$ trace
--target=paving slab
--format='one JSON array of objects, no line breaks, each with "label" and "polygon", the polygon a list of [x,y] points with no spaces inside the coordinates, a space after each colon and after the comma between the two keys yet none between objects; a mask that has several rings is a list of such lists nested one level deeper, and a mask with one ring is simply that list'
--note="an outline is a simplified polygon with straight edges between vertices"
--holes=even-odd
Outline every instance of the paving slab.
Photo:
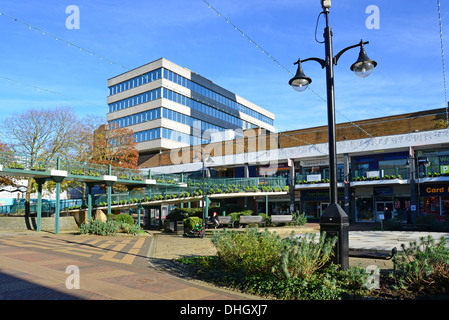
[{"label": "paving slab", "polygon": [[[193,300],[235,300],[258,299],[255,297],[207,285],[197,281],[188,281],[151,267],[149,259],[154,248],[152,244],[155,238],[151,235],[143,237],[132,237],[128,236],[106,237],[58,234],[56,235],[43,232],[25,232],[15,233],[11,232],[0,235],[0,300]],[[79,289],[74,285],[79,282]]]}]

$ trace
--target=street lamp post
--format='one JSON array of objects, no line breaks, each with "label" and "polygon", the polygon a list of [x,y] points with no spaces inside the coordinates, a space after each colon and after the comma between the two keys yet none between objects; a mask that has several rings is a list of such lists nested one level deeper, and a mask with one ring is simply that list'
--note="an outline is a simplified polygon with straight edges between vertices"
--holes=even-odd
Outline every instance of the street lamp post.
[{"label": "street lamp post", "polygon": [[326,26],[324,30],[325,56],[325,60],[318,58],[310,58],[303,60],[298,59],[296,63],[298,67],[296,75],[288,82],[296,91],[303,92],[313,80],[305,75],[301,65],[302,62],[311,61],[315,61],[319,63],[323,69],[326,68],[327,97],[328,125],[329,158],[330,178],[330,204],[321,216],[320,223],[320,227],[321,233],[326,232],[326,237],[337,237],[337,243],[335,248],[334,263],[339,264],[342,270],[346,270],[349,266],[349,245],[348,232],[349,220],[347,215],[338,203],[336,145],[335,99],[334,90],[334,71],[333,66],[337,64],[339,59],[343,53],[353,48],[360,47],[359,59],[349,68],[358,76],[363,78],[369,75],[377,64],[376,61],[369,59],[364,49],[364,45],[369,43],[361,41],[357,44],[346,48],[340,51],[335,57],[333,56],[332,35],[332,31],[329,25],[329,9],[331,5],[331,0],[321,0],[323,11],[319,14],[324,14],[326,22]]},{"label": "street lamp post", "polygon": [[[205,230],[206,226],[205,213],[206,202],[205,187],[205,162],[209,165],[213,164],[214,162],[211,157],[209,153],[205,153],[201,152],[201,160],[198,156],[196,152],[195,155],[193,159],[193,161],[202,161],[202,230],[200,235],[201,239],[205,237]],[[205,159],[205,158],[207,154],[207,159]]]},{"label": "street lamp post", "polygon": [[[416,156],[413,149],[413,154],[409,156],[404,166],[405,168],[409,168],[410,172],[410,188],[411,200],[410,217],[408,217],[408,223],[413,223],[416,221],[416,217],[420,215],[420,208],[421,204],[420,197],[421,199],[420,186],[420,161]],[[428,158],[426,156],[425,160],[421,161],[427,169],[431,164]],[[418,185],[418,196],[416,200],[415,178],[417,179]],[[413,205],[416,210],[413,210]]]}]

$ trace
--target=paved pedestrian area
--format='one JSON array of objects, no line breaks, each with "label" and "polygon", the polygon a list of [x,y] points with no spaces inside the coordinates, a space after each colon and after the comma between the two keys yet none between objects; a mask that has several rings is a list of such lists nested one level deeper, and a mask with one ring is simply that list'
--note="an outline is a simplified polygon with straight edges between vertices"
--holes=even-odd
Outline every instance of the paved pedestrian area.
[{"label": "paved pedestrian area", "polygon": [[[183,256],[214,255],[216,251],[209,238],[204,239],[184,237],[180,235],[168,234],[157,231],[148,232],[145,236],[118,236],[108,237],[73,234],[53,234],[45,232],[26,231],[8,232],[0,232],[0,300],[18,299],[22,300],[71,300],[76,299],[99,300],[231,300],[260,299],[256,297],[215,287],[202,282],[185,278],[182,273],[176,274],[177,270],[172,268],[174,259]],[[437,241],[442,235],[449,240],[449,233],[367,231],[349,231],[349,250],[377,250],[390,252],[393,247],[400,249],[401,243],[407,244],[411,241],[418,241],[421,237],[430,235]],[[376,265],[383,269],[393,269],[392,260],[358,258],[350,257],[350,265],[366,267],[370,265]],[[306,233],[320,232],[316,224],[304,227],[282,228],[270,229],[285,238],[293,234],[300,236]],[[77,278],[79,282],[79,289],[73,287]]]},{"label": "paved pedestrian area", "polygon": [[419,243],[421,238],[426,238],[430,235],[437,243],[443,236],[446,240],[446,247],[449,248],[449,233],[439,232],[426,232],[404,231],[351,231],[349,234],[349,240],[350,248],[359,249],[375,250],[391,252],[391,251],[395,246],[400,251],[400,245],[405,244],[407,248],[410,242],[415,242]]},{"label": "paved pedestrian area", "polygon": [[[0,233],[0,300],[76,300],[80,299],[97,300],[226,300],[233,299],[242,300],[254,297],[210,286],[197,281],[188,281],[161,271],[149,263],[154,237],[150,235],[145,237],[104,237],[73,235],[57,235],[38,232]],[[79,270],[79,290],[74,286],[76,273],[72,270]]]}]

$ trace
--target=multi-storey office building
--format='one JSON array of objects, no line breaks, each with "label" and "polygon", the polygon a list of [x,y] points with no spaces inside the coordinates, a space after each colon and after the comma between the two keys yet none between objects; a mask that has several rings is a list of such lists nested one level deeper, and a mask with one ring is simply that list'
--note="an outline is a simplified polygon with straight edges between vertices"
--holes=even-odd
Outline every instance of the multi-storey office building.
[{"label": "multi-storey office building", "polygon": [[219,86],[207,79],[185,68],[179,66],[162,58],[112,78],[108,80],[109,95],[107,101],[109,108],[107,118],[108,124],[133,129],[139,155],[152,154],[165,150],[207,143],[214,137],[211,133],[220,132],[224,134],[226,130],[241,130],[258,127],[274,132],[274,114]]},{"label": "multi-storey office building", "polygon": [[[404,221],[421,216],[432,215],[438,220],[449,220],[449,134],[445,108],[372,119],[337,125],[338,201],[354,221],[372,222],[379,221],[387,206],[395,217]],[[309,216],[319,218],[329,203],[329,176],[327,126],[282,132],[273,136],[277,143],[267,144],[262,149],[231,156],[225,153],[212,157],[214,163],[208,167],[212,176],[242,177],[247,176],[284,176],[290,183],[292,169],[288,164],[290,158],[294,164],[294,190],[295,208]],[[141,168],[149,168],[154,172],[174,172],[193,173],[200,171],[202,167],[200,163],[185,161],[175,165],[170,162],[170,154],[165,152],[141,164]],[[290,210],[292,197],[288,195],[269,198],[269,214],[285,213]],[[255,211],[265,211],[265,197],[253,197],[246,203]],[[234,143],[247,145],[271,139],[259,136]],[[234,147],[227,150],[238,150]],[[218,148],[212,146],[211,150]]]}]

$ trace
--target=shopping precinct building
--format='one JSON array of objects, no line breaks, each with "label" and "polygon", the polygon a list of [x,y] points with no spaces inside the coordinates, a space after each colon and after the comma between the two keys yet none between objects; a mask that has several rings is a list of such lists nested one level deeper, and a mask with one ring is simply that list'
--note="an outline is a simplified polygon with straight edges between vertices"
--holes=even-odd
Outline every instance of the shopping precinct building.
[{"label": "shopping precinct building", "polygon": [[[352,221],[374,222],[379,220],[386,207],[393,211],[393,215],[405,221],[412,218],[416,221],[417,216],[432,215],[439,220],[447,220],[449,212],[449,130],[447,126],[446,108],[372,119],[337,125],[338,199],[342,207],[346,210]],[[202,171],[202,162],[194,162],[195,156],[199,151],[211,154],[214,163],[207,167],[211,177],[248,177],[283,176],[294,191],[294,195],[290,194],[269,198],[269,214],[288,213],[294,203],[294,209],[305,213],[310,217],[319,218],[329,202],[329,174],[327,132],[327,126],[276,133],[263,129],[252,129],[244,131],[244,138],[186,147],[172,151],[165,151],[156,155],[141,158],[140,168],[149,169],[155,173],[181,173],[197,175]],[[265,197],[251,196],[244,204],[256,212],[266,212]]]},{"label": "shopping precinct building", "polygon": [[112,78],[108,80],[109,95],[107,101],[109,108],[107,119],[110,126],[126,127],[133,131],[137,144],[137,149],[141,155],[152,154],[171,149],[208,143],[212,140],[220,140],[224,137],[233,138],[235,133],[250,128],[263,128],[270,131],[274,131],[274,114],[215,84],[211,81],[191,71],[162,58]]}]

